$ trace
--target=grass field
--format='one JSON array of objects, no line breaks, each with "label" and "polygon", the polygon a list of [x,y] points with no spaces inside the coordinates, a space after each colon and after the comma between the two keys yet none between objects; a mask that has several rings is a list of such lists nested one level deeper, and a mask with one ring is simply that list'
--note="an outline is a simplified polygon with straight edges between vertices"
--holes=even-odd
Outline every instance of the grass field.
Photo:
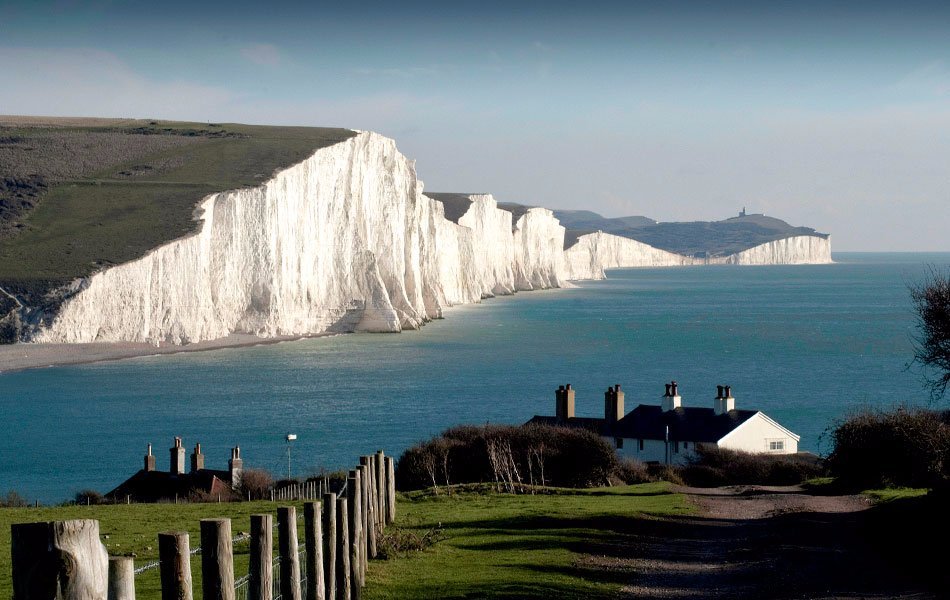
[{"label": "grass field", "polygon": [[38,174],[46,183],[33,208],[21,212],[15,233],[0,234],[0,285],[34,295],[51,286],[92,272],[101,267],[133,260],[157,246],[195,230],[194,209],[203,196],[213,192],[260,184],[276,171],[301,161],[316,149],[337,143],[355,134],[347,129],[280,127],[152,121],[53,121],[53,127],[0,118],[0,179]]},{"label": "grass field", "polygon": [[[580,553],[595,552],[598,545],[618,543],[627,524],[642,514],[671,515],[691,512],[682,495],[668,493],[666,483],[593,490],[564,490],[554,494],[514,495],[488,493],[458,493],[450,497],[418,494],[400,495],[396,524],[390,528],[419,532],[442,528],[441,539],[431,547],[388,560],[372,561],[364,599],[511,597],[608,598],[620,585],[574,564]],[[277,503],[254,502],[226,504],[166,504],[44,508],[0,509],[0,598],[10,598],[10,523],[81,518],[98,519],[109,553],[119,555],[135,552],[137,566],[157,559],[157,532],[184,529],[191,533],[192,548],[199,545],[199,519],[230,516],[234,535],[248,531],[251,513],[276,513]],[[137,598],[148,600],[161,597],[157,568],[136,577]],[[247,542],[235,546],[235,574],[239,577],[247,572],[248,548]],[[195,588],[200,595],[200,556],[191,561]]]},{"label": "grass field", "polygon": [[605,546],[621,543],[635,519],[645,514],[664,515],[686,514],[692,510],[681,495],[668,493],[668,483],[656,483],[632,486],[587,490],[572,490],[550,495],[457,494],[452,497],[424,495],[403,497],[399,507],[398,526],[419,532],[441,526],[445,538],[428,549],[393,560],[376,562],[370,571],[364,597],[369,600],[419,598],[613,598],[621,585],[607,574],[582,567],[575,559]]}]

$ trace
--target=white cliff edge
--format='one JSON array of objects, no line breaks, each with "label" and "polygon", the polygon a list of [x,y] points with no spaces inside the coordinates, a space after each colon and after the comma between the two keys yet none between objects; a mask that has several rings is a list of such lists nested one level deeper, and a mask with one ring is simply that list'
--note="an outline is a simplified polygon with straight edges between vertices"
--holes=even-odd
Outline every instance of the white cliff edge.
[{"label": "white cliff edge", "polygon": [[[511,212],[499,208],[491,195],[470,195],[471,205],[457,224],[445,218],[443,203],[424,196],[412,162],[398,151],[393,140],[368,131],[318,151],[304,161],[280,172],[261,186],[212,194],[200,204],[200,231],[157,248],[139,259],[101,271],[75,284],[79,291],[65,301],[49,326],[36,330],[29,341],[77,343],[118,341],[181,344],[217,339],[236,332],[264,337],[312,335],[325,332],[393,332],[416,328],[441,315],[443,308],[519,291],[571,286],[568,280],[604,278],[604,269],[701,264],[709,262],[659,250],[637,241],[599,232],[582,236],[574,246],[563,251],[565,231],[549,209],[530,208],[515,221]],[[767,243],[715,262],[758,264],[830,262],[830,241],[805,236]]]},{"label": "white cliff edge", "polygon": [[330,331],[392,332],[416,328],[441,314],[444,307],[520,290],[559,286],[559,255],[565,232],[549,210],[531,210],[513,227],[511,212],[500,210],[491,196],[477,197],[458,225],[445,219],[442,204],[424,196],[412,162],[397,151],[394,140],[366,131],[348,140],[316,151],[309,159],[280,172],[262,186],[209,195],[200,206],[201,227],[196,234],[163,245],[139,259],[94,274],[83,283],[84,289],[65,301],[52,323],[34,334],[31,341],[77,343],[122,341],[183,344],[243,333],[264,337],[309,335]]}]

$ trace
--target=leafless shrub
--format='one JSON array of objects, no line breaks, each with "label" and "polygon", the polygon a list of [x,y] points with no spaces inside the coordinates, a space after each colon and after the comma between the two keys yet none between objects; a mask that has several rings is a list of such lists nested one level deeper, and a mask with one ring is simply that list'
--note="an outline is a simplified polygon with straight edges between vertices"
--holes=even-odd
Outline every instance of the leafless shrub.
[{"label": "leafless shrub", "polygon": [[444,529],[440,526],[426,530],[420,533],[412,530],[391,526],[381,532],[377,540],[377,557],[386,560],[403,556],[409,553],[423,550],[430,547],[445,538]]},{"label": "leafless shrub", "polygon": [[272,475],[268,472],[264,470],[254,469],[244,469],[241,476],[240,490],[242,499],[259,500],[270,498],[270,490],[274,483]]}]

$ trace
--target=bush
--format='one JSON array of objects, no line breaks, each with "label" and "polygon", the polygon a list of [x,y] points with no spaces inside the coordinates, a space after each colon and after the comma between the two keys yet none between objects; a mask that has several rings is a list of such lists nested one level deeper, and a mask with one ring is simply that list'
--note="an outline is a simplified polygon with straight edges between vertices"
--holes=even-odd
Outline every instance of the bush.
[{"label": "bush", "polygon": [[893,411],[868,411],[856,414],[836,424],[832,432],[833,450],[828,459],[831,472],[844,484],[860,488],[877,487],[938,487],[946,478],[950,469],[950,412],[898,409]]},{"label": "bush", "polygon": [[711,487],[727,485],[795,485],[809,479],[826,475],[826,470],[819,458],[800,455],[781,455],[755,454],[711,446],[699,445],[690,463],[681,470],[682,479],[690,485],[700,487]]},{"label": "bush", "polygon": [[274,482],[271,474],[267,471],[256,469],[244,469],[241,476],[240,489],[242,499],[259,500],[270,500],[270,490]]},{"label": "bush", "polygon": [[448,429],[439,436],[405,451],[396,464],[396,484],[403,491],[463,483],[495,482],[504,490],[514,492],[526,485],[547,485],[567,487],[589,487],[605,484],[617,468],[618,462],[612,445],[590,430],[543,425],[511,426],[487,425],[483,426],[464,426]]},{"label": "bush", "polygon": [[619,459],[617,468],[615,474],[617,479],[624,484],[630,485],[650,482],[655,480],[650,474],[647,465],[639,460],[624,457]]},{"label": "bush", "polygon": [[105,503],[106,500],[102,494],[95,490],[87,489],[76,493],[74,498],[76,505],[97,505]]},{"label": "bush", "polygon": [[24,507],[28,506],[28,502],[16,491],[10,490],[4,497],[0,497],[0,507],[8,507],[12,508],[17,507]]},{"label": "bush", "polygon": [[666,481],[678,485],[684,485],[684,482],[680,474],[681,468],[674,465],[668,465],[657,463],[649,463],[647,466],[648,475],[655,481]]}]

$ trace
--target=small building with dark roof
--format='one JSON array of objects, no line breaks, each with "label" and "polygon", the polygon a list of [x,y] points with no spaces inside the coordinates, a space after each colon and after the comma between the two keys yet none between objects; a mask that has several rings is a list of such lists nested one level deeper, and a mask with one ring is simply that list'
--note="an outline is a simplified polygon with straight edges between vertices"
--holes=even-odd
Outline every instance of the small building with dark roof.
[{"label": "small building with dark roof", "polygon": [[240,486],[243,464],[239,447],[232,448],[227,470],[205,469],[205,456],[201,451],[201,445],[197,443],[191,455],[190,470],[185,471],[185,450],[180,437],[175,437],[173,446],[170,450],[169,471],[157,471],[151,443],[147,448],[143,468],[130,477],[105,496],[120,502],[129,499],[136,502],[157,502],[188,498],[197,495],[227,498]]},{"label": "small building with dark roof", "polygon": [[660,405],[640,404],[628,414],[624,412],[625,395],[619,384],[605,391],[605,407],[604,418],[575,417],[575,391],[570,384],[556,389],[556,416],[535,416],[528,423],[581,427],[594,431],[614,444],[619,454],[646,462],[659,462],[667,464],[684,464],[697,446],[706,445],[754,453],[779,454],[797,454],[800,437],[760,411],[748,409],[736,409],[730,386],[717,386],[717,395],[711,407],[684,407],[675,381],[668,384]]}]

